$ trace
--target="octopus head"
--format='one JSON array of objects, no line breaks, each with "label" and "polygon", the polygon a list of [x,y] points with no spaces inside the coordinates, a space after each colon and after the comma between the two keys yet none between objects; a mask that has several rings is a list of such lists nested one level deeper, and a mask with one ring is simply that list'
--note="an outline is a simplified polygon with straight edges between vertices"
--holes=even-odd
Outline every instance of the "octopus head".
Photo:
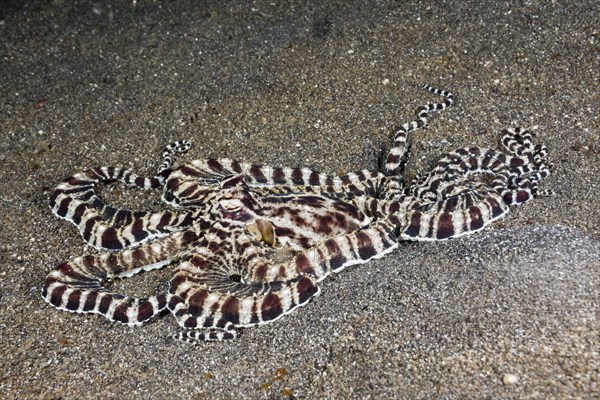
[{"label": "octopus head", "polygon": [[237,221],[245,223],[256,218],[256,212],[260,207],[259,201],[252,193],[245,180],[243,175],[236,175],[225,178],[220,184],[220,190],[218,202],[218,209],[222,218],[229,220]]}]

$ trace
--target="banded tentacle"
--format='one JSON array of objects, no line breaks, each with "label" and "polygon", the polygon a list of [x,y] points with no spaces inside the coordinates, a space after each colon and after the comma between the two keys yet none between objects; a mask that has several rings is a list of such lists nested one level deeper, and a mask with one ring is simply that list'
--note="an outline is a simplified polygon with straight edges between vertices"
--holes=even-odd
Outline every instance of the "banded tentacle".
[{"label": "banded tentacle", "polygon": [[[211,255],[211,246],[193,255],[190,259],[179,266],[177,273],[171,282],[169,308],[175,316],[180,326],[191,329],[204,328],[204,331],[184,332],[175,336],[179,339],[193,341],[228,340],[236,337],[236,328],[269,323],[305,304],[320,291],[316,283],[334,272],[338,272],[350,265],[365,263],[372,259],[381,257],[398,246],[391,223],[381,221],[368,228],[326,240],[294,257],[288,262],[277,264],[256,253],[256,248],[236,235],[240,254],[239,265],[229,265],[224,256],[231,248],[215,246],[219,253]],[[232,270],[241,274],[239,282],[232,282]]]},{"label": "banded tentacle", "polygon": [[401,214],[394,214],[398,221],[400,239],[421,241],[442,240],[461,236],[479,231],[494,221],[500,219],[508,212],[509,208],[502,198],[495,190],[483,186],[477,189],[471,189],[439,201],[420,204],[419,200],[408,206],[408,212]]},{"label": "banded tentacle", "polygon": [[509,190],[507,190],[503,193],[503,197],[508,204],[520,204],[530,200],[537,195],[551,195],[553,192],[540,192],[538,189],[539,182],[550,175],[550,171],[553,166],[552,161],[548,156],[548,151],[546,146],[538,144],[533,146],[533,138],[530,132],[522,128],[508,129],[503,132],[501,143],[509,152],[517,155],[512,159],[525,159],[525,161],[511,162],[509,166],[511,173]]},{"label": "banded tentacle", "polygon": [[237,175],[243,175],[246,183],[256,194],[263,196],[297,193],[316,193],[343,198],[367,195],[375,195],[381,190],[380,185],[385,176],[381,173],[364,170],[345,174],[338,177],[329,175],[307,168],[296,168],[260,166],[228,159],[211,159],[207,160],[195,160],[186,164],[172,173],[166,181],[163,199],[168,203],[176,207],[187,208],[194,208],[210,202],[214,198],[220,182],[227,177]]},{"label": "banded tentacle", "polygon": [[162,153],[163,161],[157,169],[157,177],[161,177],[167,172],[169,172],[169,170],[175,161],[177,154],[181,154],[185,153],[189,150],[191,146],[191,142],[184,140],[180,140],[169,144],[164,147]]},{"label": "banded tentacle", "polygon": [[58,266],[49,273],[42,288],[42,298],[53,306],[61,310],[78,313],[91,313],[101,315],[112,321],[130,325],[140,325],[166,308],[168,297],[164,294],[141,299],[112,292],[102,285],[108,279],[130,277],[142,271],[148,271],[161,268],[170,263],[179,253],[193,244],[199,238],[193,231],[177,233],[133,249],[127,249],[119,252],[82,256]]},{"label": "banded tentacle", "polygon": [[[309,299],[319,293],[319,289],[314,278],[303,274],[297,274],[284,280],[253,280],[247,273],[247,262],[255,259],[256,248],[262,246],[241,231],[242,227],[230,230],[237,234],[222,241],[217,238],[221,232],[213,230],[208,234],[205,240],[188,259],[180,264],[175,275],[170,283],[170,298],[168,307],[181,327],[189,329],[204,329],[200,331],[177,333],[176,338],[192,342],[235,339],[237,333],[235,328],[264,324],[274,321],[307,303]],[[239,254],[239,258],[233,257],[232,254]]]},{"label": "banded tentacle", "polygon": [[357,207],[367,215],[376,219],[384,219],[393,225],[393,232],[397,235],[399,240],[411,240],[422,241],[443,240],[476,232],[505,215],[509,209],[498,192],[486,184],[478,182],[470,182],[466,184],[453,186],[449,183],[445,186],[446,194],[435,198],[425,195],[420,198],[407,194],[396,195],[393,199],[382,199],[364,198],[356,199]]},{"label": "banded tentacle", "polygon": [[96,187],[98,183],[117,180],[129,185],[145,188],[154,188],[160,185],[158,178],[143,178],[125,169],[106,167],[101,167],[80,173],[66,179],[55,189],[51,197],[50,205],[54,214],[72,223],[77,226],[84,240],[96,248],[103,249],[117,250],[138,244],[176,230],[191,226],[198,212],[175,212],[171,211],[155,212],[140,212],[114,208],[104,203],[96,193]]},{"label": "banded tentacle", "polygon": [[171,296],[168,306],[180,326],[187,329],[194,329],[205,328],[201,331],[186,331],[176,334],[175,338],[190,342],[231,340],[236,338],[237,334],[236,328],[266,324],[274,321],[304,305],[314,296],[318,295],[320,290],[311,276],[300,276],[296,278],[278,285],[277,289],[263,294],[255,295],[238,295],[230,293],[217,293],[206,287],[196,286],[189,288],[178,287],[174,290],[183,294]]},{"label": "banded tentacle", "polygon": [[427,124],[428,120],[428,113],[442,111],[451,106],[454,100],[452,93],[427,85],[423,85],[424,89],[434,94],[444,97],[443,103],[431,103],[417,109],[416,114],[417,118],[395,129],[393,145],[386,159],[385,168],[388,175],[398,175],[401,164],[402,158],[405,154],[407,150],[407,144],[406,144],[408,133],[421,128]]},{"label": "banded tentacle", "polygon": [[165,147],[163,154],[164,161],[159,170],[159,175],[152,177],[142,177],[124,168],[102,167],[87,170],[67,178],[57,186],[51,196],[49,204],[54,214],[76,225],[85,241],[97,248],[115,250],[121,249],[141,243],[169,232],[190,226],[198,213],[165,211],[156,213],[133,211],[115,208],[104,203],[96,193],[97,184],[118,181],[130,186],[137,187],[148,190],[161,188],[164,182],[164,177],[160,175],[171,166],[174,159],[174,153],[186,151],[189,146],[189,142],[176,142]]},{"label": "banded tentacle", "polygon": [[[448,186],[452,188],[467,185],[473,180],[470,176],[474,174],[485,174],[491,176],[490,186],[500,193],[506,203],[510,205],[520,204],[530,200],[537,194],[538,183],[550,174],[546,158],[547,151],[544,146],[532,146],[530,133],[520,128],[514,130],[506,130],[502,138],[502,142],[505,148],[514,154],[508,155],[495,150],[475,148],[468,148],[458,149],[448,154],[439,161],[434,169],[426,177],[411,188],[409,193],[418,198],[423,198],[430,196],[440,199],[446,196]],[[524,138],[517,140],[521,133]]]}]

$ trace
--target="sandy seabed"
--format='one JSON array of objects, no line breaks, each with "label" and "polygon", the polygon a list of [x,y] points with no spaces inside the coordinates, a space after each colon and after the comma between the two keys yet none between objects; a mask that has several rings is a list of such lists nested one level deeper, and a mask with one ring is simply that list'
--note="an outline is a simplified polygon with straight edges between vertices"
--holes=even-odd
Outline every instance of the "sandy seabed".
[{"label": "sandy seabed", "polygon": [[[444,398],[585,399],[599,397],[599,363],[600,214],[598,210],[600,166],[599,84],[600,80],[598,1],[390,2],[220,2],[116,1],[41,1],[3,2],[0,17],[0,392],[1,398],[195,398],[375,398]],[[553,173],[541,186],[557,193],[513,209],[507,217],[481,233],[444,242],[406,243],[382,259],[349,269],[323,282],[321,295],[303,308],[273,324],[245,330],[236,342],[190,345],[169,339],[178,327],[169,314],[136,329],[114,324],[96,316],[75,315],[51,309],[38,294],[46,275],[56,264],[88,252],[74,227],[54,217],[46,205],[52,188],[63,178],[88,167],[104,165],[122,166],[150,175],[160,161],[160,148],[175,139],[193,140],[188,158],[227,157],[258,163],[311,167],[333,174],[377,166],[377,154],[390,143],[391,128],[411,119],[415,108],[436,98],[415,86],[424,82],[455,92],[456,106],[432,118],[429,127],[414,134],[406,173],[425,173],[443,153],[464,146],[496,147],[499,131],[510,126],[536,127],[536,140],[547,145],[555,162]],[[170,271],[162,271],[122,282],[123,289],[138,295],[164,290]],[[161,209],[159,196],[125,191],[120,203],[135,209]]]}]

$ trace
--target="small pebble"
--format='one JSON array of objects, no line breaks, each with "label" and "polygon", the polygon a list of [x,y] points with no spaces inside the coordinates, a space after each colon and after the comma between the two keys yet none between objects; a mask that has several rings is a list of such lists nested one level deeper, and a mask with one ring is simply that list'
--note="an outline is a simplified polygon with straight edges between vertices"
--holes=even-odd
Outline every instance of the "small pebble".
[{"label": "small pebble", "polygon": [[503,379],[503,383],[506,385],[513,385],[517,383],[519,379],[516,375],[507,373],[508,374],[504,374]]}]

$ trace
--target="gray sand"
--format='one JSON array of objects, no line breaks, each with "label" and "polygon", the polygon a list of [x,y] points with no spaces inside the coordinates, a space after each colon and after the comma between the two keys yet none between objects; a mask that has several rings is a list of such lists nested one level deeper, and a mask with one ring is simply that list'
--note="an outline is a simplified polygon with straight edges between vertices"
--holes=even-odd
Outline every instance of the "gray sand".
[{"label": "gray sand", "polygon": [[[600,195],[599,42],[599,3],[595,0],[572,2],[401,2],[342,2],[325,5],[283,4],[267,1],[230,3],[127,1],[108,2],[59,1],[1,5],[0,24],[0,227],[0,398],[591,398],[600,396],[599,377]],[[74,228],[53,216],[46,204],[51,190],[61,179],[87,167],[118,164],[149,175],[158,165],[161,146],[184,137],[195,142],[187,158],[226,157],[278,165],[309,166],[332,174],[376,166],[378,152],[390,142],[390,128],[410,119],[416,107],[436,98],[415,87],[415,83],[429,83],[455,92],[456,106],[433,118],[428,128],[413,134],[408,173],[425,172],[443,153],[467,145],[495,147],[500,129],[511,126],[537,127],[537,141],[547,144],[555,161],[554,173],[542,186],[558,193],[514,209],[505,219],[476,235],[436,243],[405,243],[383,259],[350,269],[323,282],[321,297],[274,324],[245,330],[238,341],[192,346],[169,339],[178,328],[169,314],[136,329],[117,325],[98,317],[58,312],[44,303],[38,292],[49,269],[88,250]],[[141,295],[163,290],[170,271],[161,271],[118,283],[125,292]],[[139,209],[161,209],[158,195],[123,190],[123,195],[109,201]]]}]

